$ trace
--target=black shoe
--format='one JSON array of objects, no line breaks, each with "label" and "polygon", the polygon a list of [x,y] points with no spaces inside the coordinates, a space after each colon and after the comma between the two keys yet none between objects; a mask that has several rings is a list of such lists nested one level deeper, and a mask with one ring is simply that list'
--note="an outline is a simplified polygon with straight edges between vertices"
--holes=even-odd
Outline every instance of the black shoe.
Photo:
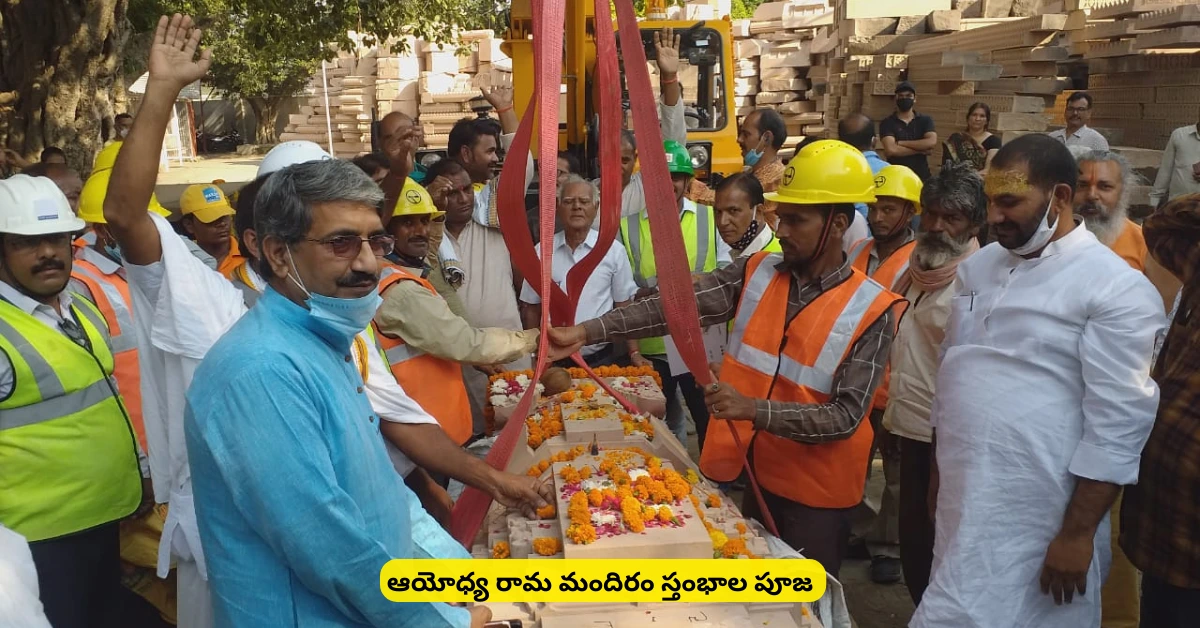
[{"label": "black shoe", "polygon": [[894,584],[899,582],[901,578],[901,564],[900,559],[896,558],[881,556],[876,556],[871,559],[870,579],[877,584]]}]

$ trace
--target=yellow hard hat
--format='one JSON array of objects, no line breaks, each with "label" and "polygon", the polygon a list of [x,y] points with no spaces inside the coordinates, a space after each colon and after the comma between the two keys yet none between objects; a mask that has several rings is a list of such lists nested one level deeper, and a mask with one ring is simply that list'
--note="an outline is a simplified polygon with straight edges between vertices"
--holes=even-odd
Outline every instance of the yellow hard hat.
[{"label": "yellow hard hat", "polygon": [[889,165],[880,170],[875,176],[875,193],[876,197],[888,196],[902,199],[914,203],[915,213],[919,215],[921,211],[920,199],[923,186],[921,179],[908,167],[900,165]]},{"label": "yellow hard hat", "polygon": [[[81,192],[78,215],[83,220],[88,223],[106,224],[103,208],[112,170],[107,169],[95,172],[88,178]],[[172,213],[161,205],[154,194],[152,193],[149,204],[148,210],[164,217],[169,217]]]},{"label": "yellow hard hat", "polygon": [[431,220],[443,216],[446,212],[437,210],[428,192],[419,184],[411,179],[406,179],[393,211],[392,217],[412,215],[430,215]]},{"label": "yellow hard hat", "polygon": [[782,177],[778,191],[766,194],[766,200],[784,204],[817,205],[855,203],[872,203],[876,200],[874,178],[870,165],[861,152],[848,144],[837,140],[820,140],[810,144],[797,153],[789,163]]},{"label": "yellow hard hat", "polygon": [[93,173],[112,169],[115,163],[117,156],[123,145],[123,141],[114,141],[99,152],[96,157],[92,169]]}]

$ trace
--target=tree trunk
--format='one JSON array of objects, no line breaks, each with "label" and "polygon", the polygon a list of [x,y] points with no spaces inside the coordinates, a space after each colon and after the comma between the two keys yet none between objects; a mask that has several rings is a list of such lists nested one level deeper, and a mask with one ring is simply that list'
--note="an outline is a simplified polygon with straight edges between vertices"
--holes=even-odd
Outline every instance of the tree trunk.
[{"label": "tree trunk", "polygon": [[70,164],[85,174],[89,171],[95,154],[101,146],[102,121],[110,123],[114,114],[113,95],[120,78],[119,57],[127,35],[125,28],[128,0],[9,0],[0,4],[0,146],[10,148],[35,162],[43,147],[56,146],[65,151]]},{"label": "tree trunk", "polygon": [[255,114],[256,120],[256,133],[255,144],[276,144],[279,140],[276,125],[280,108],[285,98],[279,97],[249,97],[245,99]]}]

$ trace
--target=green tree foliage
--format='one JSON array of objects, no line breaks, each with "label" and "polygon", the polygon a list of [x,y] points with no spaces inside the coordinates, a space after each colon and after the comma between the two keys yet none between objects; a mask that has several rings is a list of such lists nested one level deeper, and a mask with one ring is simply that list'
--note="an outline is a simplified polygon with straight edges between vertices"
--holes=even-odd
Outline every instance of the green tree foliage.
[{"label": "green tree foliage", "polygon": [[204,30],[204,45],[213,50],[213,64],[208,83],[220,91],[246,99],[259,120],[257,139],[258,143],[276,142],[275,121],[283,100],[298,93],[319,68],[321,61],[335,58],[337,49],[354,50],[359,44],[352,37],[356,32],[365,46],[374,46],[407,35],[438,42],[452,41],[455,25],[463,29],[502,26],[504,7],[493,0],[423,0],[419,2],[360,0],[324,0],[320,2],[289,0],[135,0],[129,12],[136,29],[152,29],[158,15],[179,12],[191,14]]}]

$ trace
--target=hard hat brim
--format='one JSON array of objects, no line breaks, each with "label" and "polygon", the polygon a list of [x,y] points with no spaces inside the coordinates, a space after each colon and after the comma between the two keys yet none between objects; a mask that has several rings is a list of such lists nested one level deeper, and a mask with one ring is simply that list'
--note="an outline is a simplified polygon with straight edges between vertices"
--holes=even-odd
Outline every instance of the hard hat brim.
[{"label": "hard hat brim", "polygon": [[781,190],[764,194],[765,200],[782,204],[813,205],[873,203],[877,200],[873,193],[852,194],[837,194],[826,192],[820,192],[816,194],[809,194],[793,195]]},{"label": "hard hat brim", "polygon": [[417,216],[426,215],[430,216],[431,220],[435,220],[446,215],[446,211],[435,210],[433,211],[417,211],[409,212],[397,211],[393,212],[391,218],[397,218],[405,216]]},{"label": "hard hat brim", "polygon": [[47,221],[41,221],[34,224],[23,226],[7,227],[1,232],[15,235],[32,236],[37,236],[64,233],[73,233],[82,231],[86,229],[86,224],[82,219],[73,216],[69,218],[63,218]]}]

